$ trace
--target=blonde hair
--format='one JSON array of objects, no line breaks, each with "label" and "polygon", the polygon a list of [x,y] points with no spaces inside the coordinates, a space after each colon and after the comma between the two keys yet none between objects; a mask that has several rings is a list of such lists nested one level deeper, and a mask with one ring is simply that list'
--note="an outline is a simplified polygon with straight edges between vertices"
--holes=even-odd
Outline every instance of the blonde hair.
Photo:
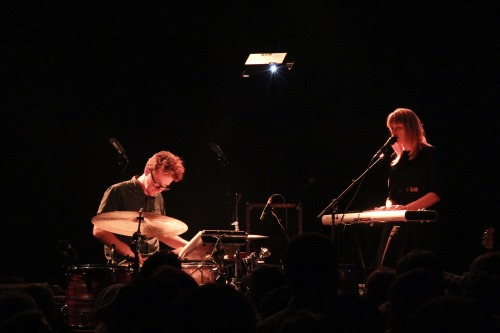
[{"label": "blonde hair", "polygon": [[[427,142],[422,122],[412,110],[405,108],[397,108],[391,113],[387,117],[386,125],[390,130],[392,125],[397,124],[402,124],[405,130],[408,147],[404,147],[408,150],[410,160],[415,158],[423,147],[432,146]],[[403,152],[403,148],[401,144],[397,143],[392,147],[397,155],[397,157],[392,161],[391,165],[395,165],[399,160]]]}]

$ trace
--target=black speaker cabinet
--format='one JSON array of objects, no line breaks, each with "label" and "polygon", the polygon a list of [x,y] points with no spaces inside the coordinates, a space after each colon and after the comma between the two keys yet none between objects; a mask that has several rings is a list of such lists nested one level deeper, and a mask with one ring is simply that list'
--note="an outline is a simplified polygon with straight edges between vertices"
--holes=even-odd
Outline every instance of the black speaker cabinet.
[{"label": "black speaker cabinet", "polygon": [[271,204],[266,211],[264,218],[260,220],[262,212],[266,204],[256,203],[246,203],[246,209],[245,230],[249,236],[246,249],[247,253],[255,252],[259,253],[261,248],[266,248],[272,253],[269,257],[265,259],[265,263],[272,264],[281,265],[285,250],[289,240],[302,232],[302,206],[299,204]]}]

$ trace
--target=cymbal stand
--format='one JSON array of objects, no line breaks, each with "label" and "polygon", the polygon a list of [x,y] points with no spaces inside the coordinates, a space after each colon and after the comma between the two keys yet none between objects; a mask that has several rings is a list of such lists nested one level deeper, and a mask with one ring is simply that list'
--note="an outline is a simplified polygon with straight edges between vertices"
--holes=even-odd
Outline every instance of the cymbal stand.
[{"label": "cymbal stand", "polygon": [[[240,272],[240,267],[244,267],[242,265],[242,261],[240,258],[240,251],[238,250],[237,249],[234,255],[234,275],[231,279],[230,284],[232,286],[237,290],[241,289],[240,288],[241,281]],[[241,197],[238,193],[235,193],[235,200],[234,215],[235,221],[230,225],[233,225],[235,231],[240,231],[239,227],[238,216],[238,207],[239,201]]]},{"label": "cymbal stand", "polygon": [[140,265],[139,260],[139,248],[142,243],[143,243],[144,239],[146,236],[141,234],[140,230],[141,224],[144,219],[142,215],[143,211],[142,207],[139,211],[139,215],[137,218],[138,224],[138,228],[136,232],[134,232],[133,236],[133,240],[130,245],[130,248],[134,254],[133,263],[133,269],[136,274],[139,270]]},{"label": "cymbal stand", "polygon": [[234,226],[234,230],[237,231],[239,231],[238,212],[238,206],[241,196],[239,193],[235,193],[235,198],[234,217],[234,222],[230,224],[233,226]]},{"label": "cymbal stand", "polygon": [[116,266],[117,260],[116,250],[116,246],[117,245],[113,244],[111,245],[110,258],[108,261],[108,265],[115,266]]},{"label": "cymbal stand", "polygon": [[240,267],[242,263],[240,257],[240,251],[236,250],[235,254],[234,269],[234,275],[231,279],[230,285],[237,290],[240,290],[241,281],[240,272]]}]

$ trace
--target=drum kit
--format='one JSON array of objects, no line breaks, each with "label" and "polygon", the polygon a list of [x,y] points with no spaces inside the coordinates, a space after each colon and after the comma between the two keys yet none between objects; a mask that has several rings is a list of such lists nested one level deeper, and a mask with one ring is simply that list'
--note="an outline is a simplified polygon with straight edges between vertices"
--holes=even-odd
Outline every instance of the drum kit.
[{"label": "drum kit", "polygon": [[[93,306],[100,291],[113,284],[120,283],[128,283],[140,269],[138,258],[138,248],[145,238],[180,235],[188,230],[187,225],[181,221],[171,217],[155,213],[127,211],[114,211],[98,214],[92,218],[92,223],[102,229],[120,235],[133,236],[133,241],[129,246],[136,256],[127,266],[117,265],[113,259],[109,265],[74,265],[67,268],[66,312],[69,326],[76,327],[95,326],[96,320],[93,311]],[[248,254],[239,250],[250,240],[268,238],[268,236],[256,235],[250,235],[245,232],[237,230],[204,230],[197,233],[179,253],[182,269],[194,278],[201,285],[214,282],[228,284],[239,290],[241,279],[246,274],[251,272],[271,254],[266,248],[261,248],[259,252],[255,252]]]}]

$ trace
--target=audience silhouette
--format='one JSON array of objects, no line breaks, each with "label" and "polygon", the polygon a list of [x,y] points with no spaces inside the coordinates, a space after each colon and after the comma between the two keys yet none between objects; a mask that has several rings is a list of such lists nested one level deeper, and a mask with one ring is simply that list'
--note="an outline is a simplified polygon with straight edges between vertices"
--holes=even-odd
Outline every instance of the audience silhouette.
[{"label": "audience silhouette", "polygon": [[[426,250],[414,250],[398,260],[395,268],[380,267],[369,274],[365,282],[365,288],[358,294],[344,292],[339,281],[339,268],[336,249],[330,237],[318,232],[305,232],[289,240],[283,260],[283,266],[260,264],[242,278],[239,289],[224,281],[214,281],[201,285],[183,269],[178,256],[171,253],[158,253],[148,258],[138,272],[128,281],[109,285],[98,294],[95,304],[96,326],[84,331],[96,333],[191,332],[292,333],[296,332],[321,333],[398,333],[485,332],[500,333],[500,252],[491,251],[478,256],[470,263],[468,271],[460,275],[444,271],[444,263],[434,252]],[[50,287],[42,284],[31,284],[21,291],[0,293],[0,332],[68,333],[81,332],[79,327],[69,327]]]},{"label": "audience silhouette", "polygon": [[[169,256],[157,256],[148,258],[144,263],[147,268],[139,272],[129,284],[114,284],[101,291],[96,302],[96,316],[100,321],[97,326],[100,332],[138,332],[152,332],[169,326],[167,318],[171,302],[186,290],[198,288],[198,283],[188,274],[179,268],[179,264]],[[151,264],[146,264],[150,258],[154,258]]]},{"label": "audience silhouette", "polygon": [[[254,306],[260,319],[270,314],[265,312],[263,308],[266,304],[263,304],[264,298],[271,292],[277,289],[285,287],[287,292],[285,303],[286,306],[288,299],[288,288],[286,278],[283,271],[279,266],[269,265],[263,265],[258,267],[253,271],[245,275],[242,279],[240,290],[246,295],[248,299]],[[283,308],[284,306],[280,306],[278,302],[278,307]],[[276,309],[271,311],[276,312]]]},{"label": "audience silhouette", "polygon": [[286,308],[260,321],[257,326],[257,332],[277,332],[286,320],[295,318],[299,312],[307,312],[320,318],[332,312],[337,295],[339,282],[337,255],[331,239],[325,235],[315,232],[301,234],[291,239],[284,254],[283,265],[284,273],[290,288],[290,300]]},{"label": "audience silhouette", "polygon": [[256,310],[250,301],[240,292],[229,284],[209,283],[188,290],[173,301],[167,320],[168,324],[168,332],[175,333],[207,332],[228,333],[254,333],[256,328],[257,318]]}]

